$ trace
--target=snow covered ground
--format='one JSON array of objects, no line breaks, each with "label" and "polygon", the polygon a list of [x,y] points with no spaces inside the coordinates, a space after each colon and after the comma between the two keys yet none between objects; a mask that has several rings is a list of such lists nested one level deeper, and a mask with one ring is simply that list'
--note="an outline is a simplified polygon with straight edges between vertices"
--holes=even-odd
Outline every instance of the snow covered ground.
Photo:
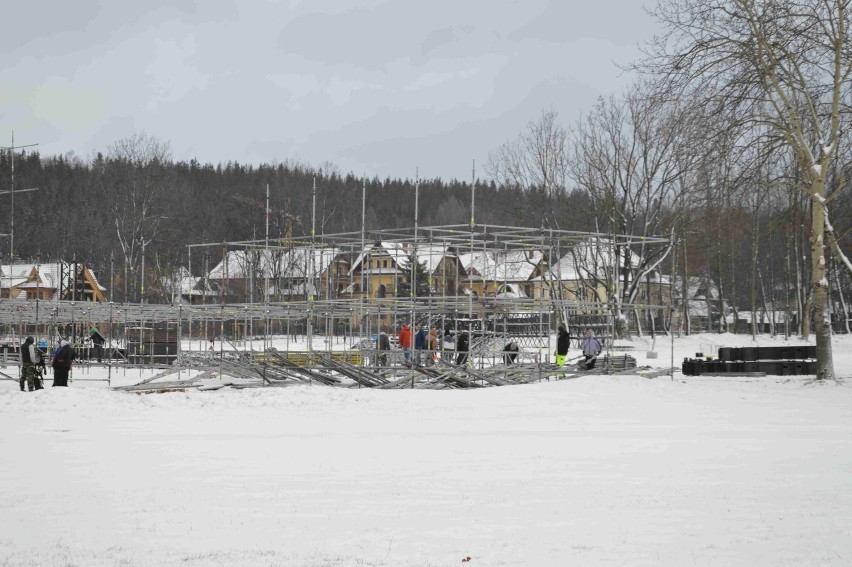
[{"label": "snow covered ground", "polygon": [[[104,369],[77,369],[73,386],[21,394],[13,381],[0,381],[0,565],[200,565],[405,566],[472,565],[847,565],[852,563],[852,359],[852,336],[834,338],[835,368],[846,380],[816,385],[805,377],[758,378],[594,376],[528,385],[467,391],[337,389],[319,386],[137,395],[107,389],[104,383],[81,380],[103,377]],[[750,336],[700,335],[675,340],[675,366],[686,356],[724,346],[753,346]],[[658,358],[645,359],[651,339],[632,341],[639,365],[669,366],[671,354],[669,339],[657,340]],[[113,371],[113,384],[137,382],[151,372]],[[757,344],[782,344],[763,336]]]}]

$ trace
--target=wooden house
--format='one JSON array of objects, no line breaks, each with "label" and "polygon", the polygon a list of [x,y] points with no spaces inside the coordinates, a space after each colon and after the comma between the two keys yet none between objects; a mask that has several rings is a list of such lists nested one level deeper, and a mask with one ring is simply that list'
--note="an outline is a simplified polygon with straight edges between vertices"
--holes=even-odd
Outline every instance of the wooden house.
[{"label": "wooden house", "polygon": [[51,263],[22,263],[0,266],[0,297],[17,299],[68,300],[105,302],[106,298],[104,294],[107,290],[98,281],[93,271],[86,264],[76,263],[55,262]]},{"label": "wooden house", "polygon": [[458,294],[460,285],[463,285],[464,271],[453,248],[446,245],[420,245],[415,249],[411,244],[389,241],[376,242],[362,250],[351,264],[350,273],[352,284],[343,289],[342,294],[355,297],[362,295],[368,298],[385,298],[400,296],[400,283],[410,281],[411,260],[415,257],[417,262],[424,267],[430,295],[451,296]]}]

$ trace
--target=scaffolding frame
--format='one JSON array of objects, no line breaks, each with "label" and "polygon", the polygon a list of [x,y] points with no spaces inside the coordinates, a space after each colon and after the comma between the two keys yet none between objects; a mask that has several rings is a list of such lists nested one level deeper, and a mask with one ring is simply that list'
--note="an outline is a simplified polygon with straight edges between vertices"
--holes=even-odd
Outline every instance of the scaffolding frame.
[{"label": "scaffolding frame", "polygon": [[[550,362],[550,334],[555,328],[554,315],[559,322],[573,316],[600,329],[609,329],[610,338],[615,337],[615,317],[612,304],[553,295],[552,285],[562,288],[561,274],[551,272],[563,254],[579,243],[595,241],[606,247],[667,246],[671,243],[667,237],[643,237],[551,229],[478,224],[461,224],[388,229],[329,234],[313,234],[306,236],[192,244],[187,247],[190,275],[193,250],[219,248],[224,258],[232,250],[264,252],[268,262],[260,279],[263,283],[263,301],[254,301],[253,288],[246,302],[195,303],[192,289],[189,294],[189,304],[109,303],[51,300],[0,300],[0,323],[24,335],[31,328],[37,335],[55,339],[59,328],[71,325],[71,337],[82,337],[89,325],[106,325],[110,344],[128,342],[130,330],[153,322],[177,324],[178,341],[207,341],[218,336],[222,350],[225,338],[263,338],[263,351],[268,350],[270,336],[279,335],[291,336],[306,335],[308,352],[314,352],[314,337],[347,337],[353,344],[374,341],[381,330],[396,329],[403,323],[419,324],[467,334],[473,358],[493,357],[504,341],[521,336],[530,339],[520,347],[535,352],[535,362]],[[349,283],[355,283],[354,262],[360,256],[365,263],[371,259],[376,243],[392,242],[417,252],[425,250],[455,257],[480,254],[485,259],[514,251],[535,252],[546,271],[539,274],[539,297],[497,297],[473,293],[474,271],[454,273],[455,294],[418,296],[414,281],[409,295],[379,298],[367,296],[371,274],[361,272],[359,297],[332,297],[330,281],[325,286],[326,298],[320,297],[322,271],[314,265],[317,253],[330,253],[332,264],[340,253],[349,258]],[[311,264],[304,266],[304,300],[270,301],[270,252],[303,249]],[[660,305],[621,303],[621,310],[662,309]],[[620,266],[609,266],[614,295],[618,293]],[[395,283],[406,267],[396,266]],[[205,285],[202,300],[210,299]],[[179,347],[176,360],[181,361],[182,353]],[[488,266],[481,276],[484,285]],[[552,289],[546,298],[545,286]]]}]

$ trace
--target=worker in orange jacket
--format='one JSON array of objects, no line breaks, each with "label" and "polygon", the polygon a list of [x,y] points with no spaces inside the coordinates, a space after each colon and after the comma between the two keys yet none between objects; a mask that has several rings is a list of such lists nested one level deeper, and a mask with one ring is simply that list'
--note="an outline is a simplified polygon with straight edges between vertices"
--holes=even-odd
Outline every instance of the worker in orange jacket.
[{"label": "worker in orange jacket", "polygon": [[412,333],[410,327],[404,324],[399,334],[399,344],[403,350],[404,358],[407,363],[410,363],[411,359]]}]

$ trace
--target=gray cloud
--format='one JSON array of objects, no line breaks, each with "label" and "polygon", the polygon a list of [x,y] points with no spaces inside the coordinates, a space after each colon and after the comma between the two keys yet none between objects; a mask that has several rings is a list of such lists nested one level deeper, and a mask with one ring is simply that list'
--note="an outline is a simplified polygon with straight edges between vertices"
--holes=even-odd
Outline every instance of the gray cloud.
[{"label": "gray cloud", "polygon": [[209,161],[298,161],[318,164],[330,159],[346,171],[380,176],[410,176],[418,165],[424,175],[468,178],[471,158],[483,163],[489,151],[516,134],[545,107],[555,107],[565,124],[574,121],[602,94],[622,89],[629,80],[612,62],[627,62],[638,55],[635,44],[655,31],[638,6],[532,0],[523,3],[461,2],[364,1],[353,8],[349,2],[236,3],[224,0],[200,3],[188,0],[161,5],[94,2],[60,3],[48,10],[31,2],[13,6],[11,33],[0,38],[9,62],[0,69],[0,137],[14,128],[18,139],[41,142],[41,152],[89,154],[138,129],[170,140],[176,158]]}]

